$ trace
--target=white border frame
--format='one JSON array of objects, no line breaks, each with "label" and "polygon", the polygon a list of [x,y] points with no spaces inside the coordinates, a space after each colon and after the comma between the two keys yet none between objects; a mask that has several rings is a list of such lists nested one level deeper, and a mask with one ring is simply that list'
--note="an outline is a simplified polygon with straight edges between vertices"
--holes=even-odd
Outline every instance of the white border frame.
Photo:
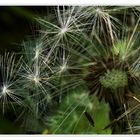
[{"label": "white border frame", "polygon": [[136,6],[140,6],[140,1],[138,0],[131,0],[133,1],[127,0],[0,0],[0,5],[16,5],[14,6],[19,5],[37,5],[35,6],[44,5],[50,6],[53,5],[82,5],[80,6],[84,5],[82,6],[89,5],[109,5],[122,6],[120,5],[127,6],[129,5],[133,6],[131,5]]}]

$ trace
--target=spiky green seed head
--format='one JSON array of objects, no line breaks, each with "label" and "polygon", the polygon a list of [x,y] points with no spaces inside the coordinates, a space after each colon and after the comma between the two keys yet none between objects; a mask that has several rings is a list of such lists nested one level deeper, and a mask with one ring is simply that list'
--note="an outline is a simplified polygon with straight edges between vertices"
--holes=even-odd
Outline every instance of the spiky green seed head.
[{"label": "spiky green seed head", "polygon": [[116,70],[114,69],[110,71],[108,71],[104,74],[106,75],[100,77],[100,82],[103,87],[112,89],[116,89],[127,86],[128,82],[128,78],[126,72],[120,70]]}]

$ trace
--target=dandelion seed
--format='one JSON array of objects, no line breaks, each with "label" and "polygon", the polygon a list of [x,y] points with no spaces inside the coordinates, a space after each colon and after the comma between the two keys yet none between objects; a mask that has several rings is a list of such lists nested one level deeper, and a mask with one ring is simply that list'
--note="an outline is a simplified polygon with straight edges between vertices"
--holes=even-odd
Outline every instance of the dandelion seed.
[{"label": "dandelion seed", "polygon": [[6,94],[7,92],[7,87],[5,85],[2,89],[2,94]]},{"label": "dandelion seed", "polygon": [[12,89],[11,91],[5,84],[1,89],[1,96],[6,96],[8,94],[12,93]]},{"label": "dandelion seed", "polygon": [[62,28],[60,32],[61,35],[62,33],[62,35],[66,33],[68,30],[66,27],[64,28]]},{"label": "dandelion seed", "polygon": [[60,73],[65,71],[67,68],[66,64],[62,65],[64,66],[60,66]]},{"label": "dandelion seed", "polygon": [[8,105],[12,105],[14,108],[13,103],[15,103],[19,105],[24,105],[24,102],[21,100],[26,96],[23,94],[23,90],[20,87],[20,79],[19,74],[21,70],[21,65],[22,65],[21,61],[21,57],[18,61],[17,59],[16,61],[15,54],[11,53],[7,53],[6,52],[4,56],[0,56],[0,64],[1,80],[1,84],[0,101],[3,105],[3,114],[5,109]]},{"label": "dandelion seed", "polygon": [[38,84],[40,80],[40,78],[38,76],[34,75],[29,75],[27,78],[30,80],[35,82],[35,84]]}]

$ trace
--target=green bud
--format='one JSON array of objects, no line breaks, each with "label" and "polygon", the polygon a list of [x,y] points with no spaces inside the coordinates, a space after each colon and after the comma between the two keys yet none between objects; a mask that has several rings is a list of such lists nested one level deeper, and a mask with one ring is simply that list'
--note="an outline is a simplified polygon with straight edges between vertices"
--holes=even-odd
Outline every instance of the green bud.
[{"label": "green bud", "polygon": [[128,78],[126,72],[120,70],[116,70],[114,69],[110,71],[108,71],[104,74],[106,75],[100,77],[100,82],[102,86],[106,88],[115,89],[127,86],[128,82]]}]

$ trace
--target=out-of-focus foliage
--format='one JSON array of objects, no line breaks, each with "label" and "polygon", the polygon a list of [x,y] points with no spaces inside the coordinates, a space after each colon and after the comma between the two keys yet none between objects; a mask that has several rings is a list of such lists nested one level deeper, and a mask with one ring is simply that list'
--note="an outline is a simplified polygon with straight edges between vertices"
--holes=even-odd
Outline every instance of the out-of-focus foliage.
[{"label": "out-of-focus foliage", "polygon": [[[50,133],[59,134],[109,134],[111,133],[111,129],[108,129],[104,130],[105,126],[109,123],[109,107],[103,100],[100,104],[97,98],[95,97],[88,96],[88,95],[87,91],[82,88],[76,90],[72,91],[71,91],[65,99],[64,98],[60,105],[54,112],[56,112],[54,116],[50,116],[48,120],[49,124],[51,125],[50,128]],[[86,113],[91,114],[91,118],[93,119],[93,125],[88,119],[85,114]]]}]

